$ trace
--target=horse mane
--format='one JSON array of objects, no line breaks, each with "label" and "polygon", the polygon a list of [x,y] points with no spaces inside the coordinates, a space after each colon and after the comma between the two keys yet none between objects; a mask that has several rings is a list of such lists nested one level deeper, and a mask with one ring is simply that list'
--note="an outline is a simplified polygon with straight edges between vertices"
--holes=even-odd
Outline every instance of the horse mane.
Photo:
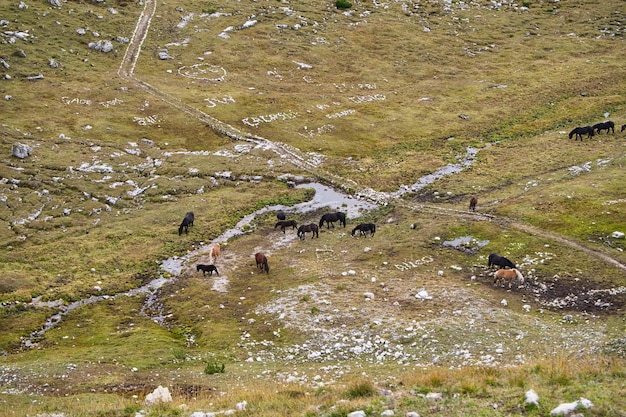
[{"label": "horse mane", "polygon": [[523,284],[525,281],[524,277],[520,271],[515,268],[512,269],[515,271],[516,275],[520,282],[520,284]]}]

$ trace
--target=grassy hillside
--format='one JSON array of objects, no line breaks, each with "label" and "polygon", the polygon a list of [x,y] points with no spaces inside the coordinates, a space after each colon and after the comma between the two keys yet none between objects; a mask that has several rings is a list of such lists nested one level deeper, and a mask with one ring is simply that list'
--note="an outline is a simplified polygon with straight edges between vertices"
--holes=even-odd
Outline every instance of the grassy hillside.
[{"label": "grassy hillside", "polygon": [[[625,161],[626,75],[623,59],[626,12],[622,1],[447,2],[354,2],[348,10],[323,1],[195,2],[67,1],[56,7],[45,1],[0,3],[0,115],[0,305],[0,415],[133,416],[185,415],[239,409],[237,414],[260,416],[344,416],[357,409],[374,416],[391,409],[396,415],[543,416],[562,403],[588,398],[594,406],[582,411],[587,416],[624,416],[625,303],[626,195],[622,182]],[[353,210],[349,203],[312,206],[313,189],[292,185],[315,181],[362,199],[375,196],[373,209],[351,213],[346,227],[321,228],[319,238],[297,239],[295,230],[275,228],[277,206],[300,224],[317,223],[324,212]],[[494,251],[514,261],[526,279],[510,287],[495,286],[486,258]],[[580,141],[567,136],[573,128],[611,119],[617,129]],[[218,275],[202,276],[195,265],[209,262],[208,247],[214,240],[222,244]],[[143,399],[159,385],[170,388],[174,402],[147,407]],[[253,255],[260,250],[269,256],[270,274],[255,270]],[[195,212],[196,224],[179,237],[178,226],[187,210]],[[360,222],[377,223],[375,236],[350,235]],[[537,404],[525,403],[525,393],[532,388],[540,396]],[[26,158],[11,156],[17,144],[29,147]],[[467,212],[470,195],[478,196],[477,212]]]}]

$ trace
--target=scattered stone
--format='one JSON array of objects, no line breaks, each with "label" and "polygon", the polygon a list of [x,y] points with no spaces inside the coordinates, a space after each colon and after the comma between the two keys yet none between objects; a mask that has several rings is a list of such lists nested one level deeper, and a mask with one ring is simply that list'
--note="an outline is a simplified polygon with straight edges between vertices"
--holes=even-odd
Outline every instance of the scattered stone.
[{"label": "scattered stone", "polygon": [[55,60],[51,58],[50,60],[49,58],[49,64],[51,68],[58,68],[59,66],[58,62]]},{"label": "scattered stone", "polygon": [[405,413],[405,417],[420,417],[420,415],[416,412],[412,411]]},{"label": "scattered stone", "polygon": [[593,406],[592,402],[589,400],[584,398],[580,398],[579,400],[574,402],[568,403],[563,403],[561,404],[550,412],[550,415],[568,415],[580,408],[589,408]]},{"label": "scattered stone", "polygon": [[89,48],[92,49],[105,53],[111,52],[113,48],[113,44],[108,40],[101,40],[97,42],[90,42],[88,45]]},{"label": "scattered stone", "polygon": [[49,3],[54,7],[56,7],[61,8],[62,6],[61,0],[49,0]]},{"label": "scattered stone", "polygon": [[27,145],[23,144],[12,145],[12,154],[13,156],[18,158],[23,159],[31,155],[32,151],[32,148]]},{"label": "scattered stone", "polygon": [[172,398],[168,388],[167,387],[163,387],[159,385],[154,391],[146,396],[145,403],[148,407],[149,406],[155,405],[161,402],[172,402]]},{"label": "scattered stone", "polygon": [[621,239],[625,237],[625,234],[622,232],[616,231],[612,233],[612,237],[617,239]]},{"label": "scattered stone", "polygon": [[355,411],[348,414],[347,417],[366,417],[366,413],[364,411],[360,410],[356,411]]},{"label": "scattered stone", "polygon": [[528,404],[538,406],[538,402],[539,398],[538,395],[534,390],[530,389],[525,394],[525,403]]},{"label": "scattered stone", "polygon": [[159,59],[163,60],[167,60],[174,59],[168,52],[167,50],[162,50],[158,52]]}]

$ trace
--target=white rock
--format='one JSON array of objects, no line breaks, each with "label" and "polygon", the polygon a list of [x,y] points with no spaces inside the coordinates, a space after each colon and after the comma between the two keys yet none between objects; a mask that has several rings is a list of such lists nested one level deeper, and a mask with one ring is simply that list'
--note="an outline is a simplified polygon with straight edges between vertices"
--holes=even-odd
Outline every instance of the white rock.
[{"label": "white rock", "polygon": [[534,390],[530,389],[525,394],[525,403],[527,404],[538,405],[538,401],[539,399],[538,395]]},{"label": "white rock", "polygon": [[426,290],[420,290],[415,296],[415,298],[420,299],[432,299],[432,296],[431,298]]},{"label": "white rock", "polygon": [[146,396],[145,403],[146,405],[151,406],[157,404],[161,402],[172,402],[172,398],[168,388],[167,387],[163,387],[159,385],[154,391]]},{"label": "white rock", "polygon": [[420,415],[416,412],[412,411],[405,413],[405,417],[420,417]]},{"label": "white rock", "polygon": [[347,417],[366,417],[366,413],[364,411],[360,410],[356,411],[355,411],[348,414]]},{"label": "white rock", "polygon": [[616,231],[612,233],[612,237],[618,239],[624,238],[625,236],[626,235],[622,232]]},{"label": "white rock", "polygon": [[443,396],[441,393],[427,393],[425,397],[426,399],[435,400],[441,400]]},{"label": "white rock", "polygon": [[395,414],[393,410],[386,410],[381,413],[381,416],[386,417],[394,416]]},{"label": "white rock", "polygon": [[506,299],[504,299],[499,303],[504,307],[505,307],[509,304],[508,303]]},{"label": "white rock", "polygon": [[239,411],[245,411],[247,406],[247,400],[246,402],[245,400],[241,402],[236,404],[236,409]]},{"label": "white rock", "polygon": [[366,292],[365,291],[364,296],[369,299],[372,299],[376,296],[372,293],[370,292]]},{"label": "white rock", "polygon": [[563,403],[561,404],[550,412],[550,415],[567,415],[573,413],[576,409],[581,408],[589,408],[593,406],[590,400],[582,398],[577,401],[569,403]]}]

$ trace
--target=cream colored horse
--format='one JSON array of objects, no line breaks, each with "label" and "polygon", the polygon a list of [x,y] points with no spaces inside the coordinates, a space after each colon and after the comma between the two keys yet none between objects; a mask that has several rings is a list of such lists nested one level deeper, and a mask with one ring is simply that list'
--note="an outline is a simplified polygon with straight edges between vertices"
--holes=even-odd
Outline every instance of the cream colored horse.
[{"label": "cream colored horse", "polygon": [[524,282],[524,278],[522,274],[518,270],[513,268],[514,269],[501,269],[497,270],[494,274],[494,284],[498,284],[502,285],[507,281],[510,289],[512,284],[515,280],[518,280],[521,286]]}]

